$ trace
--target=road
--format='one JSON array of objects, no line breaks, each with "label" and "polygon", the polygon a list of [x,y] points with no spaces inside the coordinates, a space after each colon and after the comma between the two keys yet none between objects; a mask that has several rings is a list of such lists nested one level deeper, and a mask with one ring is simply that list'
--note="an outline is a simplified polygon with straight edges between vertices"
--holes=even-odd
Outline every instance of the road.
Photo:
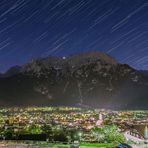
[{"label": "road", "polygon": [[135,143],[139,142],[137,143],[143,143],[145,141],[142,139],[140,139],[136,137],[132,136],[129,134],[127,133],[129,132],[125,132],[124,135],[127,141],[130,140],[135,142]]},{"label": "road", "polygon": [[[70,148],[70,146],[64,146],[60,145],[62,146],[56,145],[58,146],[54,145],[56,146],[46,145],[34,145],[20,144],[21,145],[17,144],[16,145],[14,144],[10,145],[12,144],[9,144],[5,145],[7,144],[3,145],[5,144],[0,144],[0,148]],[[86,147],[81,147],[84,148]]]},{"label": "road", "polygon": [[29,145],[31,146],[27,145],[0,145],[0,148],[42,148],[38,146],[33,146]]},{"label": "road", "polygon": [[129,132],[125,132],[124,135],[126,139],[126,140],[130,140],[136,142],[134,143],[138,143],[136,144],[130,145],[134,148],[148,148],[148,144],[144,144],[144,139],[140,139],[136,137],[132,136],[129,134],[127,133]]},{"label": "road", "polygon": [[[62,148],[60,147],[56,146],[52,147],[46,146],[40,147],[42,146],[36,146],[22,145],[0,145],[0,148]],[[90,147],[82,146],[79,148],[98,148],[96,147],[92,147],[88,146]],[[102,147],[100,148],[104,148],[106,147]],[[63,148],[65,147],[61,147]]]},{"label": "road", "polygon": [[[98,147],[90,146],[92,147],[88,146],[80,146],[80,148],[98,148]],[[101,146],[103,147],[99,147],[101,148],[107,148],[105,147]]]},{"label": "road", "polygon": [[131,144],[132,148],[148,148],[148,145],[142,144],[137,144],[136,145],[132,145]]},{"label": "road", "polygon": [[[60,147],[62,146],[48,146],[50,145],[46,146],[40,146],[42,145],[38,146],[32,145],[23,144],[19,145],[18,143],[18,145],[12,144],[14,145],[8,144],[0,144],[0,148],[65,148],[65,147],[65,146]],[[87,146],[81,146],[78,148],[97,148],[99,147]],[[103,146],[99,148],[107,148],[105,146],[103,147]],[[70,146],[67,147],[66,148],[70,148]]]}]

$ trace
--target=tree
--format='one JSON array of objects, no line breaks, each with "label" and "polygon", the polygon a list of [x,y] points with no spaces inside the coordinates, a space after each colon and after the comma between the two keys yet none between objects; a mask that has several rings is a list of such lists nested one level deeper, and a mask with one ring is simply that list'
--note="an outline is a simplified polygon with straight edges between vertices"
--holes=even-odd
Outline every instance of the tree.
[{"label": "tree", "polygon": [[5,139],[9,139],[7,140],[12,139],[12,137],[14,134],[14,132],[12,128],[8,128],[6,129],[5,129],[3,134],[4,134]]},{"label": "tree", "polygon": [[114,142],[117,143],[121,143],[125,142],[125,139],[123,134],[118,131],[118,127],[115,125],[108,125],[110,126],[105,126],[103,129],[105,136],[105,140],[110,143]]},{"label": "tree", "polygon": [[64,132],[64,129],[58,126],[56,128],[55,126],[53,133],[53,137],[54,141],[67,142],[68,142],[68,138],[66,132],[65,130]]},{"label": "tree", "polygon": [[39,125],[31,124],[33,125],[29,126],[29,129],[30,133],[34,134],[38,134],[42,133],[42,130],[40,126]]},{"label": "tree", "polygon": [[104,142],[105,138],[105,136],[103,128],[96,128],[92,129],[91,133],[92,131],[92,133],[95,137],[98,143],[99,142]]},{"label": "tree", "polygon": [[123,143],[125,140],[124,135],[118,131],[118,127],[115,125],[107,125],[101,128],[96,128],[92,129],[92,132],[93,134],[96,138],[98,142],[105,142],[105,141],[109,143]]}]

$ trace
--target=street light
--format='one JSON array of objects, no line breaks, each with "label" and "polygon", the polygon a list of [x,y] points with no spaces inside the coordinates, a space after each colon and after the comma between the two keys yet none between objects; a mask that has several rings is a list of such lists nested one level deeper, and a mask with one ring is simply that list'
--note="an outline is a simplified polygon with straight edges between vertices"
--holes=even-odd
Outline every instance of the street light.
[{"label": "street light", "polygon": [[79,132],[78,135],[80,138],[82,136],[82,132]]},{"label": "street light", "polygon": [[83,134],[80,130],[80,132],[78,132],[78,135],[80,142]]},{"label": "street light", "polygon": [[145,143],[147,143],[148,135],[148,130],[147,126],[145,126],[144,133]]}]

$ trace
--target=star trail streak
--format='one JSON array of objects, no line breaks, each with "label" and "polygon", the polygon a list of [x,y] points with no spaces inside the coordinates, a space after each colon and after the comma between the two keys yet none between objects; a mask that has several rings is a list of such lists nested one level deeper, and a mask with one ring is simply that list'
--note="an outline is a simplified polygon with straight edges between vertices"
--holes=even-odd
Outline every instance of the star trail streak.
[{"label": "star trail streak", "polygon": [[2,0],[0,3],[0,72],[3,72],[12,66],[24,64],[33,58],[42,57],[53,55],[65,56],[93,49],[103,51],[112,55],[121,63],[126,63],[137,69],[144,69],[148,70],[148,0],[43,0],[45,1],[37,0]]}]

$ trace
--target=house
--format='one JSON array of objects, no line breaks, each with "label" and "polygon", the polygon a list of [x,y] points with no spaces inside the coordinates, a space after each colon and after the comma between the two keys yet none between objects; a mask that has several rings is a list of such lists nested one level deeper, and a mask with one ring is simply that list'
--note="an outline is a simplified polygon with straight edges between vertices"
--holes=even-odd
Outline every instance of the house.
[{"label": "house", "polygon": [[148,139],[148,125],[146,124],[137,124],[133,125],[125,135],[126,135],[126,138],[127,136],[129,140],[134,140],[134,139],[140,142],[140,141],[143,142],[147,143]]}]

